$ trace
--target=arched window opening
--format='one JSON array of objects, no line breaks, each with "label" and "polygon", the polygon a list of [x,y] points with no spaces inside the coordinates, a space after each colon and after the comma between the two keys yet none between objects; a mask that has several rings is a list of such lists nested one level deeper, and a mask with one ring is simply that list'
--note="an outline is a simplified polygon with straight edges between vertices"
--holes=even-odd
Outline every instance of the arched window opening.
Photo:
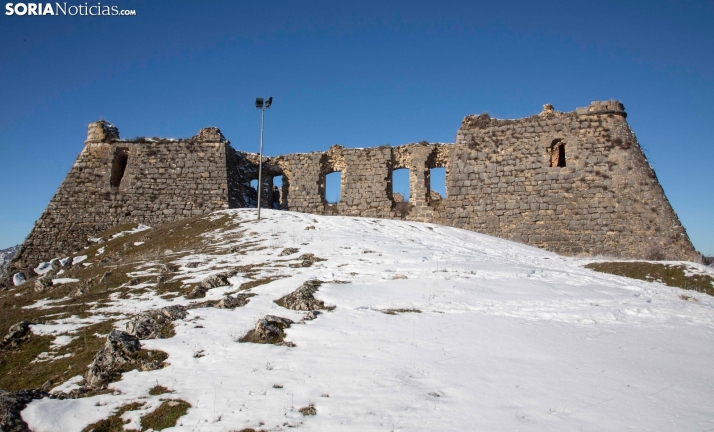
[{"label": "arched window opening", "polygon": [[402,202],[409,202],[411,193],[410,182],[410,170],[407,168],[394,169],[392,173],[392,198],[395,203]]},{"label": "arched window opening", "polygon": [[341,197],[341,193],[342,173],[338,171],[333,172],[325,175],[325,199],[328,204],[336,204],[340,202]]},{"label": "arched window opening", "polygon": [[126,169],[128,161],[128,148],[117,148],[115,152],[114,157],[112,162],[112,166],[110,182],[111,188],[118,189],[120,185]]},{"label": "arched window opening", "polygon": [[429,200],[432,201],[440,200],[446,197],[446,167],[436,167],[429,170],[430,186],[430,195]]},{"label": "arched window opening", "polygon": [[565,143],[560,140],[554,140],[551,146],[550,163],[550,167],[566,167]]}]

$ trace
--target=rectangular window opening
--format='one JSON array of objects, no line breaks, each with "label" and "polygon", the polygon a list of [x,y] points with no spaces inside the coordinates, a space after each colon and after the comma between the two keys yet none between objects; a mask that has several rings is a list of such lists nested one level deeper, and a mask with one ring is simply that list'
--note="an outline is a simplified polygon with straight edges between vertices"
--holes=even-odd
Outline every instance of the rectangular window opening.
[{"label": "rectangular window opening", "polygon": [[276,209],[280,209],[282,201],[283,187],[283,175],[273,176],[272,182],[273,184],[272,196],[271,194],[271,200],[272,208]]},{"label": "rectangular window opening", "polygon": [[392,173],[392,198],[395,203],[402,202],[409,202],[410,198],[410,170],[407,168],[394,169]]},{"label": "rectangular window opening", "polygon": [[338,171],[330,173],[325,176],[325,199],[328,204],[335,204],[340,202],[341,196],[341,189],[342,173]]},{"label": "rectangular window opening", "polygon": [[446,169],[447,168],[443,167],[430,168],[430,201],[434,201],[439,200],[446,198]]}]

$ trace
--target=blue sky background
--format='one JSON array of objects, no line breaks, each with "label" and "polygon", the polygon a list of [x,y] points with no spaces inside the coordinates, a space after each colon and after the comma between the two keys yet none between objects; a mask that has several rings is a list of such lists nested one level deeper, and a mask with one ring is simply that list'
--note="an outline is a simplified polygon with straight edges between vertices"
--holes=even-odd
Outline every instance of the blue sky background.
[{"label": "blue sky background", "polygon": [[189,137],[208,124],[218,126],[238,150],[258,151],[260,118],[253,104],[255,96],[274,96],[274,105],[266,115],[265,151],[268,155],[323,150],[336,142],[350,148],[422,141],[452,142],[464,115],[486,112],[498,118],[518,118],[538,113],[545,102],[567,112],[596,100],[618,99],[625,104],[631,124],[673,206],[699,251],[714,255],[714,146],[714,2],[599,1],[595,2],[463,2],[215,1],[211,2],[103,0],[102,4],[137,10],[136,17],[24,17],[0,15],[0,243],[0,249],[22,242],[61,182],[84,144],[87,124],[103,117],[118,126],[122,137],[146,136]]}]

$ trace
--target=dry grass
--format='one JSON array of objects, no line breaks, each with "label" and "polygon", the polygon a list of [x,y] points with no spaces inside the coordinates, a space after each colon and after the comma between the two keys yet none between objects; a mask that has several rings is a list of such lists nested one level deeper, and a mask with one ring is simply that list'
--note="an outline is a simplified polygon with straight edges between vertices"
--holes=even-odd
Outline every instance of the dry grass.
[{"label": "dry grass", "polygon": [[149,394],[153,396],[162,395],[162,394],[171,393],[172,391],[166,387],[158,384],[156,385],[150,389]]},{"label": "dry grass", "polygon": [[189,403],[179,399],[174,400],[165,400],[157,409],[141,418],[142,431],[153,429],[154,431],[158,431],[176,426],[179,418],[186,414],[191,405]]},{"label": "dry grass", "polygon": [[[134,402],[123,406],[118,409],[117,412],[108,418],[89,425],[82,430],[82,432],[121,432],[125,431],[124,426],[127,422],[121,419],[121,416],[128,411],[135,411],[141,408],[145,404],[143,403]],[[130,429],[126,431],[132,431]]]},{"label": "dry grass", "polygon": [[666,285],[704,293],[714,296],[714,278],[708,275],[702,274],[694,274],[686,275],[686,265],[677,265],[642,262],[605,262],[601,263],[591,263],[584,267],[601,272],[642,280],[653,282],[654,281],[660,282]]},{"label": "dry grass", "polygon": [[423,311],[416,309],[401,308],[399,309],[392,309],[380,310],[380,312],[391,315],[395,315],[403,313],[420,313]]}]

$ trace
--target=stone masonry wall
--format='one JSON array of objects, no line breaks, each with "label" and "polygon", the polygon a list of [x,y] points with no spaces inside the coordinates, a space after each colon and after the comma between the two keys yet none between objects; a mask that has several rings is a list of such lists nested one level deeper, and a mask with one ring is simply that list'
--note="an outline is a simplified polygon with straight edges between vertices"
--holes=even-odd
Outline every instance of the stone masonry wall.
[{"label": "stone masonry wall", "polygon": [[[567,255],[608,256],[627,258],[694,260],[699,258],[630,128],[621,102],[606,100],[563,114],[547,104],[539,115],[517,120],[497,120],[485,115],[464,117],[454,144],[425,143],[358,149],[350,149],[335,145],[325,152],[286,155],[263,159],[262,206],[316,214],[359,216],[431,222],[462,228],[517,241]],[[90,124],[84,149],[13,261],[14,269],[24,269],[86,246],[87,238],[110,227],[129,222],[157,224],[228,208],[255,206],[258,192],[249,183],[258,177],[258,155],[235,151],[217,128],[204,128],[193,138],[182,140],[120,140],[117,128],[104,121]],[[392,171],[402,168],[410,168],[410,195],[405,203],[392,195]],[[337,171],[342,173],[340,201],[330,205],[325,198],[325,175]],[[430,168],[446,168],[446,197],[441,197],[430,190]],[[273,178],[282,176],[282,190],[273,187]]]},{"label": "stone masonry wall", "polygon": [[[120,140],[117,128],[104,121],[90,124],[87,141],[75,163],[22,246],[13,264],[17,268],[31,267],[42,261],[66,255],[86,245],[87,239],[108,228],[125,223],[159,224],[182,218],[204,214],[229,207],[229,191],[226,168],[228,155],[233,156],[233,150],[217,128],[205,128],[194,138],[183,140]],[[122,157],[124,157],[125,167],[121,176]]]},{"label": "stone masonry wall", "polygon": [[[467,229],[532,245],[566,255],[608,256],[630,258],[697,260],[698,256],[670,204],[627,122],[624,107],[617,101],[596,102],[570,113],[557,112],[548,104],[539,115],[517,120],[496,120],[486,115],[465,117],[454,145],[421,143],[394,147],[351,149],[334,146],[325,152],[279,156],[267,162],[279,166],[289,182],[289,209],[306,213],[392,218],[431,222]],[[391,192],[392,171],[399,168],[410,168],[410,197],[408,205],[396,203]],[[341,199],[337,204],[327,204],[324,193],[325,175],[336,170],[342,172]],[[429,168],[446,167],[447,196],[440,199],[429,192]],[[565,166],[558,166],[559,151],[563,151]]]}]

